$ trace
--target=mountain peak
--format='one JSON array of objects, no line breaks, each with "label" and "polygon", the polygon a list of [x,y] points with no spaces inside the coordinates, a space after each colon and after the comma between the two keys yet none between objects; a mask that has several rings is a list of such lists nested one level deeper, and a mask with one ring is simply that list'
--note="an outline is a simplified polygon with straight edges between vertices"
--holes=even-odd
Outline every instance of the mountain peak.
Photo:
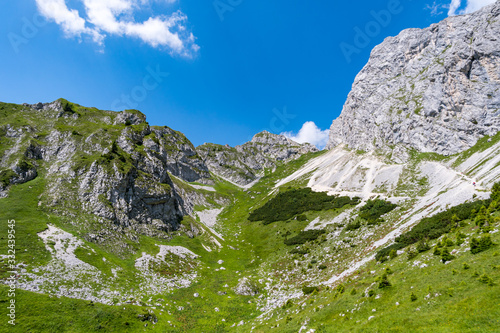
[{"label": "mountain peak", "polygon": [[483,136],[496,134],[500,128],[500,71],[500,47],[498,43],[500,32],[500,1],[470,15],[450,17],[425,29],[406,29],[397,36],[386,38],[384,42],[375,47],[367,64],[356,77],[341,114],[332,124],[327,149],[343,143],[354,149],[371,150],[375,149],[390,150],[391,146],[400,144],[424,152],[434,152],[447,155],[463,151],[471,147]]}]

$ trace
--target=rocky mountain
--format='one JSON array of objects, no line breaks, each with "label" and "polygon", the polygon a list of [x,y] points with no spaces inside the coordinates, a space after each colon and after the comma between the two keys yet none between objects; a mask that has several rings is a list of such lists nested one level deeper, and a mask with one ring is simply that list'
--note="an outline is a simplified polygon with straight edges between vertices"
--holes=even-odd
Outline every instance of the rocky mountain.
[{"label": "rocky mountain", "polygon": [[296,159],[306,153],[319,151],[316,147],[308,143],[300,144],[289,139],[282,135],[277,135],[264,131],[255,135],[250,142],[235,147],[231,147],[227,145],[204,144],[195,148],[211,172],[228,180],[239,185],[245,186],[255,181],[264,174],[265,169],[269,169],[274,170],[279,163],[285,163],[291,160]]},{"label": "rocky mountain", "polygon": [[150,126],[140,111],[109,112],[85,107],[61,99],[49,104],[23,105],[0,103],[0,230],[8,230],[0,240],[0,308],[3,318],[12,313],[9,293],[14,290],[17,315],[15,328],[0,320],[1,332],[264,332],[497,332],[500,315],[500,135],[496,115],[499,102],[497,57],[500,45],[495,42],[499,2],[474,14],[450,18],[425,30],[410,29],[376,47],[367,65],[357,77],[341,116],[333,122],[328,152],[266,132],[258,133],[251,141],[236,147],[207,144],[196,147],[182,134],[167,127]]},{"label": "rocky mountain", "polygon": [[402,31],[398,36],[386,38],[383,43],[374,48],[367,64],[356,77],[341,114],[332,124],[327,148],[332,148],[342,143],[347,144],[350,148],[368,151],[375,149],[390,150],[394,147],[396,159],[408,159],[407,148],[413,148],[422,152],[434,152],[447,155],[456,153],[472,147],[482,136],[495,134],[500,128],[500,50],[499,46],[500,26],[500,3],[498,2],[470,15],[450,17],[425,29],[410,29]]},{"label": "rocky mountain", "polygon": [[30,105],[1,104],[2,120],[0,125],[2,148],[0,193],[4,198],[13,184],[26,183],[41,174],[49,182],[39,204],[60,214],[74,216],[87,214],[86,218],[95,222],[85,233],[87,240],[104,242],[115,232],[133,233],[127,236],[133,238],[134,233],[167,237],[167,233],[182,227],[180,222],[185,215],[191,214],[195,206],[223,203],[225,199],[211,192],[211,187],[205,187],[206,193],[199,194],[188,184],[194,182],[207,185],[215,184],[210,172],[241,184],[257,179],[255,173],[274,168],[279,161],[286,161],[317,149],[310,145],[300,145],[281,136],[268,133],[259,134],[249,143],[233,148],[209,144],[196,148],[183,134],[168,127],[149,126],[144,115],[137,110],[127,110],[119,113],[88,108],[61,99],[51,103]]}]

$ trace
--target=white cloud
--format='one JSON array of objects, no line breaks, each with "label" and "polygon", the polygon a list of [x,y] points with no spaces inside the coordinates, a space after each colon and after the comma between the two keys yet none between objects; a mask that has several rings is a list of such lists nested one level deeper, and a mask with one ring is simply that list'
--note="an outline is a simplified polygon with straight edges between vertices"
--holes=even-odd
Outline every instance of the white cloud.
[{"label": "white cloud", "polygon": [[310,143],[316,146],[320,149],[324,148],[328,140],[329,136],[329,130],[321,130],[315,123],[311,121],[306,121],[303,125],[297,134],[290,132],[286,132],[280,133],[283,135],[299,143]]},{"label": "white cloud", "polygon": [[456,13],[461,4],[461,0],[452,0],[449,6],[448,15],[448,16],[452,16],[457,14]]},{"label": "white cloud", "polygon": [[444,13],[443,9],[449,9],[449,5],[438,3],[435,0],[432,5],[426,4],[425,9],[429,10],[432,16],[436,16],[441,15]]},{"label": "white cloud", "polygon": [[452,0],[449,6],[448,16],[459,15],[461,15],[471,13],[476,11],[487,5],[495,3],[495,0],[465,0],[466,2],[466,6],[463,10],[459,10],[462,4],[462,0]]},{"label": "white cloud", "polygon": [[105,37],[109,35],[135,37],[154,47],[161,47],[173,54],[190,57],[199,50],[199,46],[195,43],[195,36],[186,29],[187,16],[179,10],[167,15],[152,16],[142,22],[135,22],[134,13],[141,10],[141,8],[154,2],[165,4],[173,4],[178,0],[82,0],[87,17],[83,18],[76,10],[68,8],[65,0],[36,0],[39,9],[41,14],[59,24],[68,36],[74,36],[89,35],[95,41],[101,44]]}]

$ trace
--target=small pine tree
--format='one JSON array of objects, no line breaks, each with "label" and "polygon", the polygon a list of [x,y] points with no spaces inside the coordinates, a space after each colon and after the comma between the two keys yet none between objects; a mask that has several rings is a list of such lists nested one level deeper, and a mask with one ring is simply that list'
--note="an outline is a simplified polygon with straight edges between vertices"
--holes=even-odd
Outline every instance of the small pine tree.
[{"label": "small pine tree", "polygon": [[492,203],[496,201],[497,202],[499,202],[500,200],[500,182],[498,182],[493,185],[491,195],[490,197],[492,201]]},{"label": "small pine tree", "polygon": [[478,239],[476,238],[472,238],[470,244],[470,249],[472,254],[476,254],[484,251],[488,249],[494,245],[495,244],[491,241],[491,237],[488,235],[484,235]]},{"label": "small pine tree", "polygon": [[445,236],[443,239],[442,243],[444,247],[450,247],[454,245],[454,242],[452,240]]},{"label": "small pine tree", "polygon": [[441,261],[444,263],[452,260],[456,258],[448,252],[450,251],[446,248],[443,248],[441,251]]},{"label": "small pine tree", "polygon": [[384,273],[381,277],[378,287],[380,289],[384,289],[384,288],[392,286],[390,282],[388,280],[387,274]]},{"label": "small pine tree", "polygon": [[481,227],[487,223],[488,221],[487,208],[483,205],[480,209],[475,219],[475,224],[480,227]]},{"label": "small pine tree", "polygon": [[460,225],[460,220],[456,214],[454,214],[451,219],[451,224],[454,228],[458,228]]},{"label": "small pine tree", "polygon": [[337,291],[342,294],[343,293],[345,292],[345,285],[341,284],[337,287]]},{"label": "small pine tree", "polygon": [[389,257],[392,259],[396,258],[397,256],[397,251],[394,249],[392,249],[389,253]]},{"label": "small pine tree", "polygon": [[414,293],[413,291],[410,296],[410,300],[413,302],[417,300],[417,297]]},{"label": "small pine tree", "polygon": [[411,248],[409,248],[407,254],[407,259],[410,260],[414,259],[418,254],[419,253],[415,251]]},{"label": "small pine tree", "polygon": [[433,255],[436,255],[440,256],[441,255],[441,251],[439,247],[436,245],[434,249]]},{"label": "small pine tree", "polygon": [[357,292],[355,288],[353,288],[350,293],[352,295],[356,295]]},{"label": "small pine tree", "polygon": [[421,240],[417,243],[416,248],[416,249],[419,253],[427,251],[431,248],[430,247],[425,240]]},{"label": "small pine tree", "polygon": [[478,279],[478,281],[488,285],[491,286],[492,286],[494,285],[493,281],[490,277],[485,274],[481,275]]}]

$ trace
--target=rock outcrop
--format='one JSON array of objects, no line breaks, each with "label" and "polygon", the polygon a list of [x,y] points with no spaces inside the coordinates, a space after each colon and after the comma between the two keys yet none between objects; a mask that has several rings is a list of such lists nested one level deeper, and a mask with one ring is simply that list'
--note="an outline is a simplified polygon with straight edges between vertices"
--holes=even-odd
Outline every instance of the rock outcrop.
[{"label": "rock outcrop", "polygon": [[206,164],[211,172],[239,185],[247,185],[259,178],[265,169],[273,169],[281,162],[286,162],[297,158],[307,153],[318,151],[316,147],[308,143],[300,144],[289,139],[282,135],[277,135],[264,131],[255,135],[252,140],[244,144],[234,147],[212,144],[204,144],[196,148],[198,153]]},{"label": "rock outcrop", "polygon": [[[135,109],[116,112],[87,108],[61,99],[54,102],[21,105],[0,103],[0,110],[5,116],[0,123],[0,197],[8,195],[8,191],[11,186],[29,181],[41,174],[44,182],[42,193],[39,199],[39,206],[60,216],[66,216],[80,226],[83,238],[95,242],[104,242],[118,232],[127,235],[128,239],[137,238],[137,234],[168,238],[168,232],[182,228],[181,217],[192,213],[195,206],[208,206],[227,203],[227,199],[209,186],[188,183],[214,184],[210,171],[237,184],[247,184],[256,179],[258,173],[317,149],[309,144],[300,145],[282,136],[265,132],[257,134],[252,141],[234,148],[209,144],[196,148],[183,134],[166,126],[150,126],[146,121],[145,115]],[[196,234],[196,227],[192,225],[190,235]]]},{"label": "rock outcrop", "polygon": [[[127,110],[119,113],[88,108],[61,99],[51,103],[29,105],[1,104],[0,108],[6,116],[0,124],[2,147],[0,165],[0,196],[6,196],[10,186],[32,180],[41,172],[46,183],[39,205],[55,213],[72,217],[84,216],[98,224],[87,232],[90,234],[107,226],[119,230],[132,230],[137,233],[164,237],[166,232],[178,229],[182,216],[191,212],[193,205],[183,203],[192,201],[188,192],[179,190],[171,179],[172,175],[185,182],[212,183],[208,169],[196,152],[195,147],[183,134],[166,127],[149,126],[144,115],[136,110]],[[102,237],[93,235],[89,240],[100,241]],[[197,195],[196,201],[199,205],[204,199]]]},{"label": "rock outcrop", "polygon": [[[340,116],[332,124],[327,149],[343,143],[354,149],[365,150],[381,149],[387,151],[396,146],[410,147],[422,152],[434,152],[447,155],[456,153],[472,147],[482,136],[495,134],[500,128],[500,1],[469,15],[448,18],[425,29],[410,29],[402,31],[398,36],[386,38],[383,43],[375,47],[367,64],[357,76]],[[395,155],[404,160],[404,149]]]}]

